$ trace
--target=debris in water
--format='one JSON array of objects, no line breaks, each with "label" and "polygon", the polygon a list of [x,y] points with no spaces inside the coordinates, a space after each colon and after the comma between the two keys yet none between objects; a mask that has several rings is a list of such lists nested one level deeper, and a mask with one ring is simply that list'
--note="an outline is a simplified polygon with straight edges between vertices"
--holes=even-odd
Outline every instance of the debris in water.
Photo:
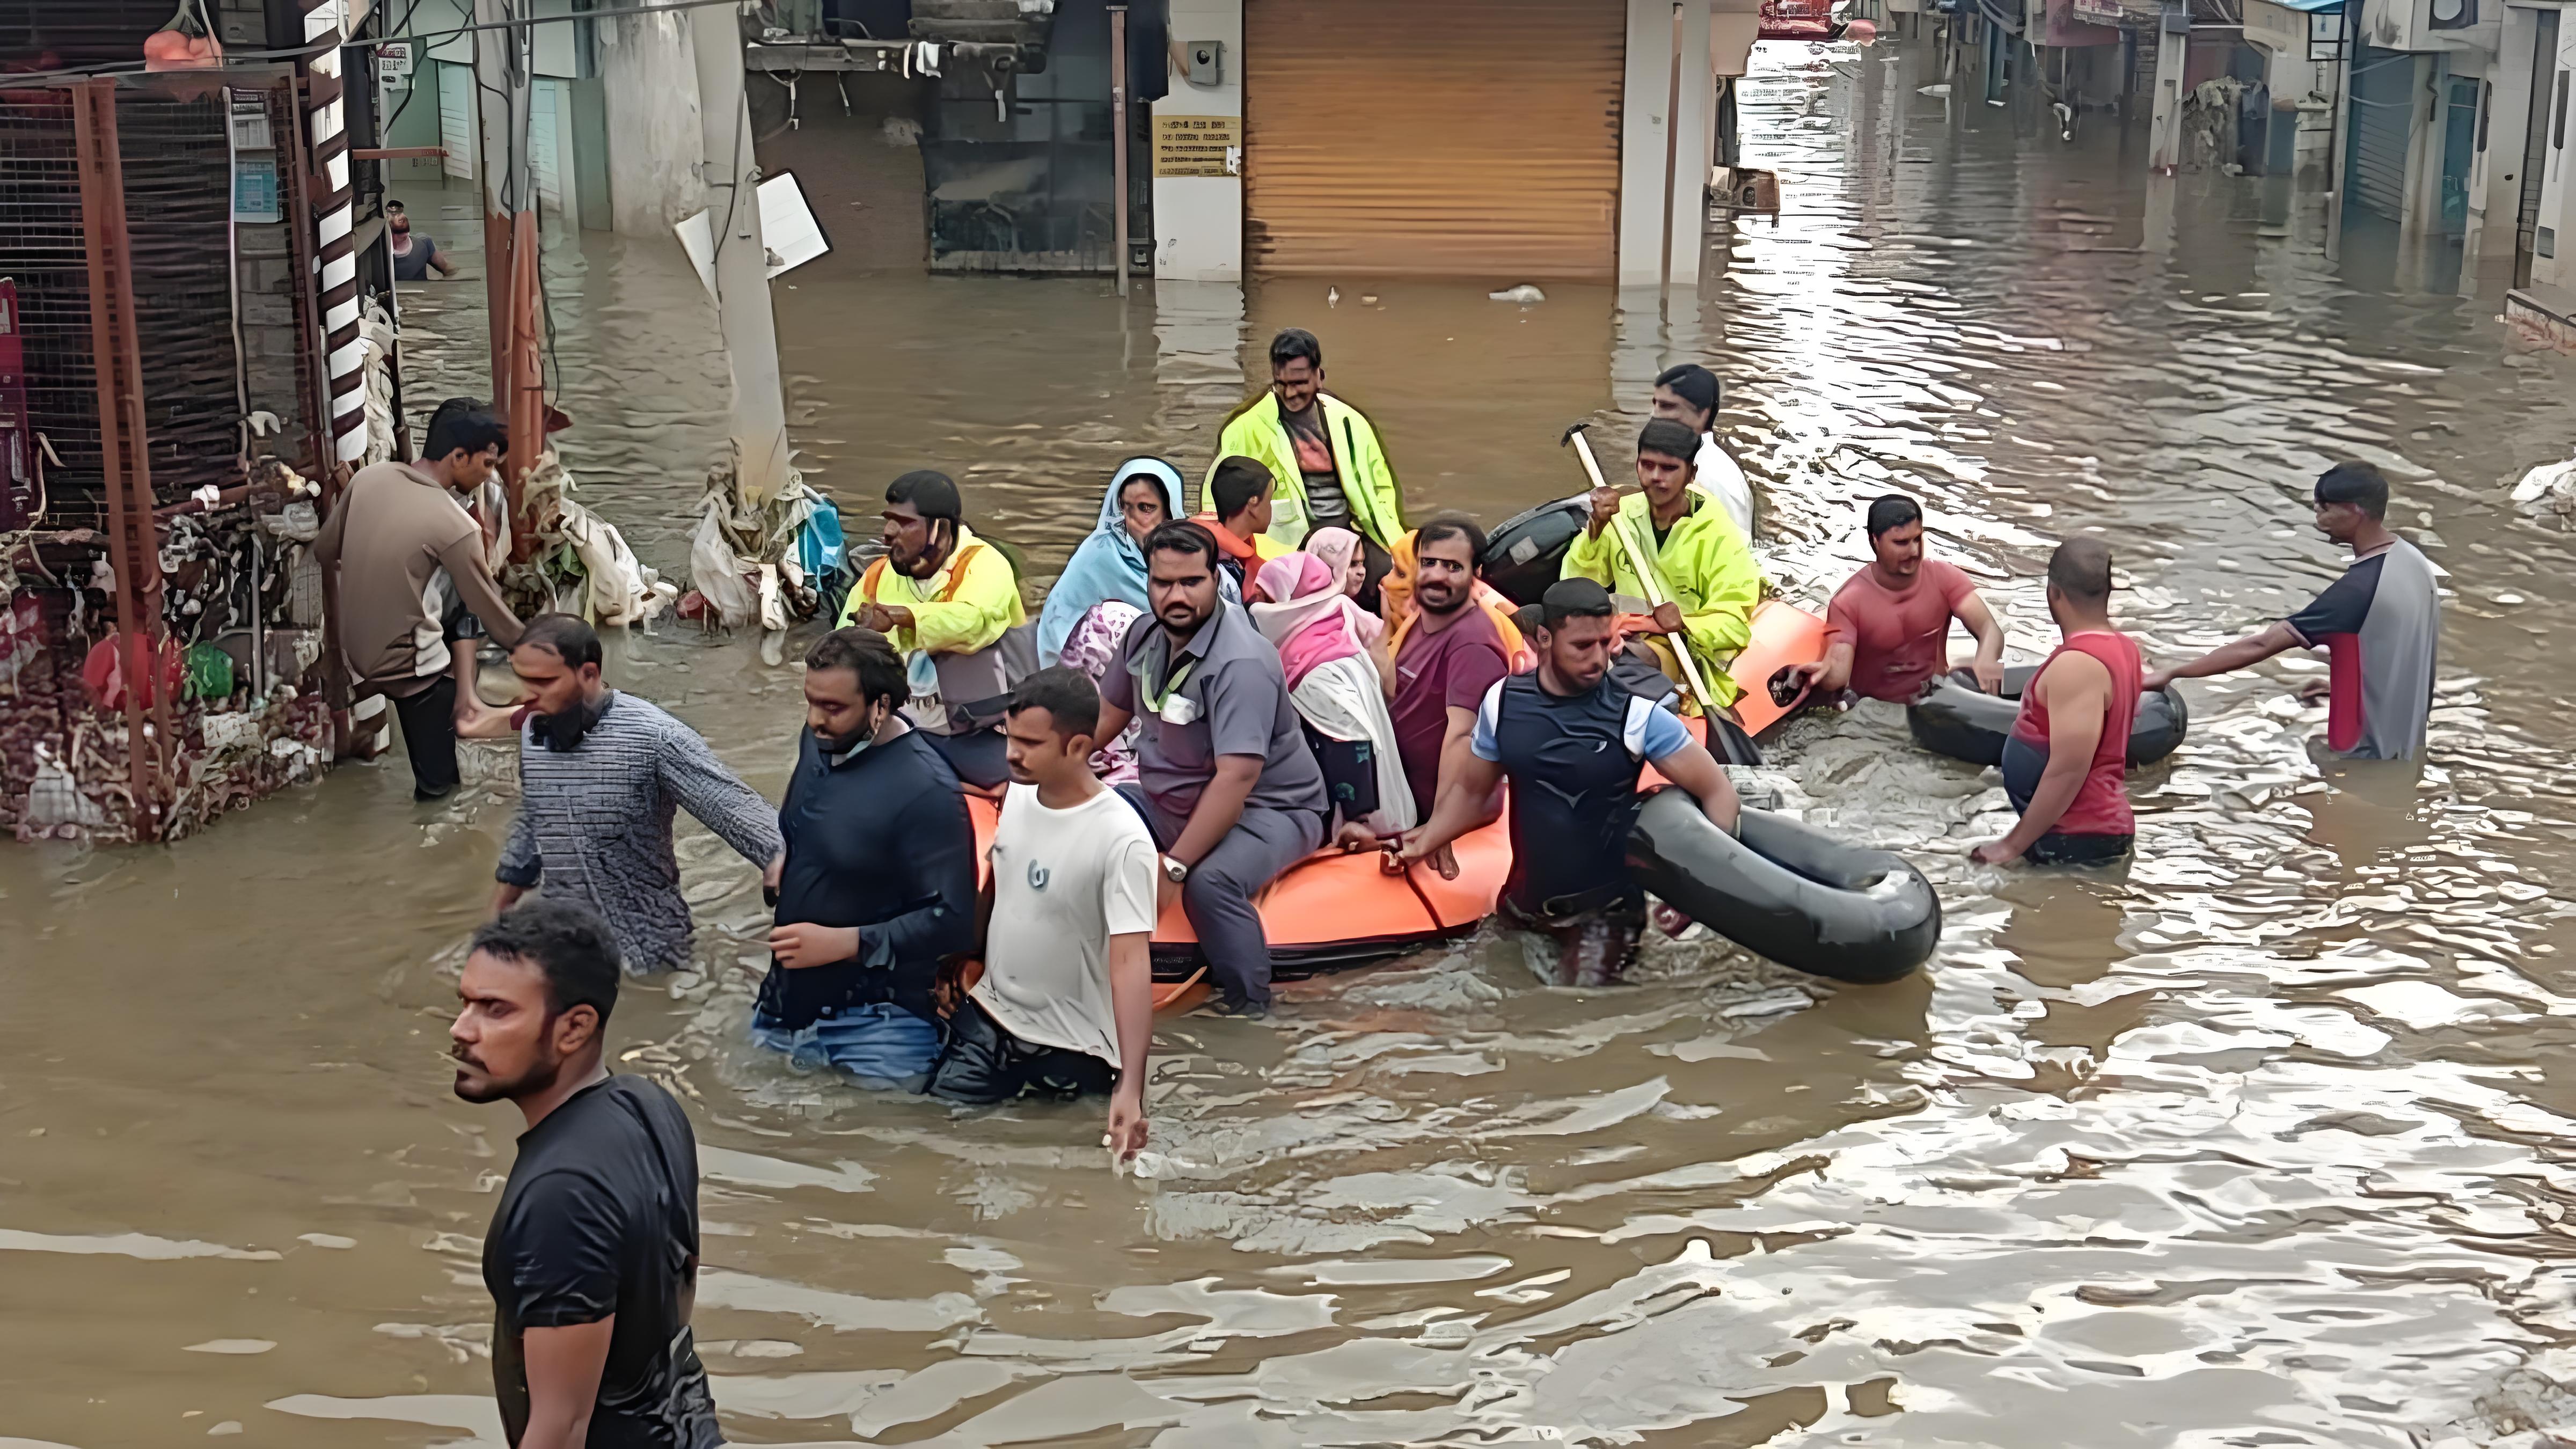
[{"label": "debris in water", "polygon": [[1489,299],[1517,303],[1525,305],[1545,302],[1545,294],[1536,285],[1520,284],[1507,289],[1489,293]]}]

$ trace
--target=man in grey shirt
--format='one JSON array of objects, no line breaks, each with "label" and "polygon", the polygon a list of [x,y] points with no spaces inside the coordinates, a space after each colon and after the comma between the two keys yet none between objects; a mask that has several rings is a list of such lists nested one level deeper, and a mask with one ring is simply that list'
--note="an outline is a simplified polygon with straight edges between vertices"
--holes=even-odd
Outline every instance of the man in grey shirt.
[{"label": "man in grey shirt", "polygon": [[2327,745],[2335,754],[2354,759],[2414,759],[2424,750],[2438,653],[2441,616],[2437,569],[2415,546],[2396,536],[2383,523],[2390,495],[2387,480],[2374,465],[2350,461],[2328,469],[2315,486],[2315,519],[2321,532],[2352,549],[2354,561],[2343,576],[2298,613],[2179,667],[2146,674],[2143,687],[2157,691],[2176,678],[2196,678],[2243,668],[2296,646],[2327,651],[2329,679],[2301,691],[2309,698],[2322,691],[2329,701]]},{"label": "man in grey shirt", "polygon": [[1271,957],[1253,897],[1275,876],[1321,844],[1329,804],[1321,771],[1305,740],[1277,652],[1242,612],[1218,599],[1218,546],[1212,534],[1195,522],[1173,521],[1158,527],[1146,540],[1152,617],[1138,620],[1101,684],[1100,738],[1115,738],[1136,719],[1139,786],[1122,788],[1143,813],[1160,849],[1164,897],[1178,893],[1228,1010],[1265,1015],[1270,995]]},{"label": "man in grey shirt", "polygon": [[[688,964],[693,926],[673,846],[674,811],[684,808],[775,882],[785,851],[774,808],[724,766],[701,737],[650,701],[608,689],[600,677],[601,645],[595,630],[575,616],[547,613],[529,621],[512,654],[512,665],[533,698],[512,717],[519,732],[522,800],[499,862],[493,909],[496,918],[532,889],[590,906],[610,924],[627,971],[638,975]],[[479,724],[466,732],[479,737],[492,727]]]}]

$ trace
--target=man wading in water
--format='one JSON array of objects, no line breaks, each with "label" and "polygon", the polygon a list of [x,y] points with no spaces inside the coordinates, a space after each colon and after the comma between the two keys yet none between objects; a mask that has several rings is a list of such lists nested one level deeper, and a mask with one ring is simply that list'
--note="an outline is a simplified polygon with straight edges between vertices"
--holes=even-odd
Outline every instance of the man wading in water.
[{"label": "man wading in water", "polygon": [[2412,759],[2424,751],[2440,636],[2439,584],[2433,565],[2417,548],[2385,527],[2390,487],[2377,467],[2359,462],[2338,464],[2317,479],[2313,513],[2320,532],[2353,550],[2353,562],[2343,576],[2298,613],[2183,665],[2147,674],[2144,686],[2159,690],[2175,679],[2205,677],[2241,669],[2293,648],[2322,648],[2328,655],[2329,679],[2300,689],[2303,699],[2324,695],[2329,701],[2327,749],[2349,759]]},{"label": "man wading in water", "polygon": [[1503,779],[1510,779],[1509,828],[1513,859],[1496,912],[1506,925],[1537,934],[1552,943],[1552,984],[1590,986],[1615,984],[1633,957],[1646,920],[1644,895],[1625,867],[1627,843],[1642,796],[1636,790],[1644,762],[1696,797],[1711,822],[1733,834],[1740,804],[1723,770],[1671,712],[1608,681],[1616,633],[1612,600],[1598,582],[1569,578],[1552,585],[1543,596],[1536,633],[1537,671],[1500,680],[1488,690],[1477,713],[1469,753],[1454,781],[1444,781],[1433,821],[1406,837],[1399,858],[1408,863],[1430,857],[1486,818],[1487,802]]},{"label": "man wading in water", "polygon": [[527,1125],[484,1243],[482,1272],[496,1309],[491,1356],[496,1396],[508,1443],[518,1449],[715,1449],[721,1442],[707,1380],[690,1329],[699,1247],[695,1143],[687,1118],[667,1091],[639,1076],[611,1075],[604,1065],[603,1034],[621,977],[617,948],[604,923],[585,907],[543,899],[511,910],[477,931],[459,981],[461,1009],[450,1031],[456,1096],[473,1103],[512,1102]]}]

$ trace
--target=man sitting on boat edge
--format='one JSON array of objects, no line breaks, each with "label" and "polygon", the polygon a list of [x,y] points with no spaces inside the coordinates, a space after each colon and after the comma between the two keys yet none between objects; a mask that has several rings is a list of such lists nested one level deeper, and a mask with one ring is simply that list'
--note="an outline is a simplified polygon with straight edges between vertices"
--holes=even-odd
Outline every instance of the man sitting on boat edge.
[{"label": "man sitting on boat edge", "polygon": [[1568,548],[1561,569],[1561,579],[1587,579],[1651,603],[1654,623],[1641,642],[1664,673],[1680,682],[1688,676],[1673,652],[1686,647],[1713,697],[1701,702],[1713,710],[1730,705],[1741,693],[1727,668],[1752,637],[1751,618],[1761,599],[1762,576],[1743,534],[1717,499],[1691,486],[1698,439],[1683,423],[1660,418],[1648,422],[1639,435],[1636,473],[1644,492],[1625,496],[1609,486],[1593,490],[1588,528]]}]

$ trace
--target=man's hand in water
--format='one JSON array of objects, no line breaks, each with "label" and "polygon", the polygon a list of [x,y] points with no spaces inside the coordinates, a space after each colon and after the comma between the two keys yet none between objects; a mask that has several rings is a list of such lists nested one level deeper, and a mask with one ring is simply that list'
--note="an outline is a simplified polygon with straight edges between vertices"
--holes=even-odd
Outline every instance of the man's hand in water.
[{"label": "man's hand in water", "polygon": [[1586,498],[1591,511],[1588,523],[1589,532],[1596,537],[1616,517],[1620,502],[1620,495],[1616,489],[1605,486],[1592,489]]},{"label": "man's hand in water", "polygon": [[1677,605],[1670,601],[1654,606],[1652,617],[1658,630],[1667,635],[1680,635],[1683,631],[1683,617]]},{"label": "man's hand in water", "polygon": [[853,927],[828,927],[804,923],[777,925],[770,935],[767,945],[780,966],[789,969],[802,969],[855,959],[860,952],[859,931]]},{"label": "man's hand in water", "polygon": [[2004,672],[2000,661],[1988,661],[1980,658],[1971,661],[1970,667],[1980,691],[1987,694],[2000,694],[2003,686]]},{"label": "man's hand in water", "polygon": [[2172,669],[2148,670],[2143,674],[2141,680],[2142,692],[2150,693],[2162,691],[2174,682],[2175,674]]},{"label": "man's hand in water", "polygon": [[1121,1080],[1114,1092],[1110,1104],[1105,1142],[1115,1158],[1122,1163],[1132,1161],[1148,1142],[1149,1124],[1144,1108],[1142,1082]]},{"label": "man's hand in water", "polygon": [[2009,865],[2019,860],[2022,854],[2020,850],[2010,847],[2007,840],[1997,840],[1976,847],[1971,853],[1971,860],[1977,863],[1992,865]]}]

